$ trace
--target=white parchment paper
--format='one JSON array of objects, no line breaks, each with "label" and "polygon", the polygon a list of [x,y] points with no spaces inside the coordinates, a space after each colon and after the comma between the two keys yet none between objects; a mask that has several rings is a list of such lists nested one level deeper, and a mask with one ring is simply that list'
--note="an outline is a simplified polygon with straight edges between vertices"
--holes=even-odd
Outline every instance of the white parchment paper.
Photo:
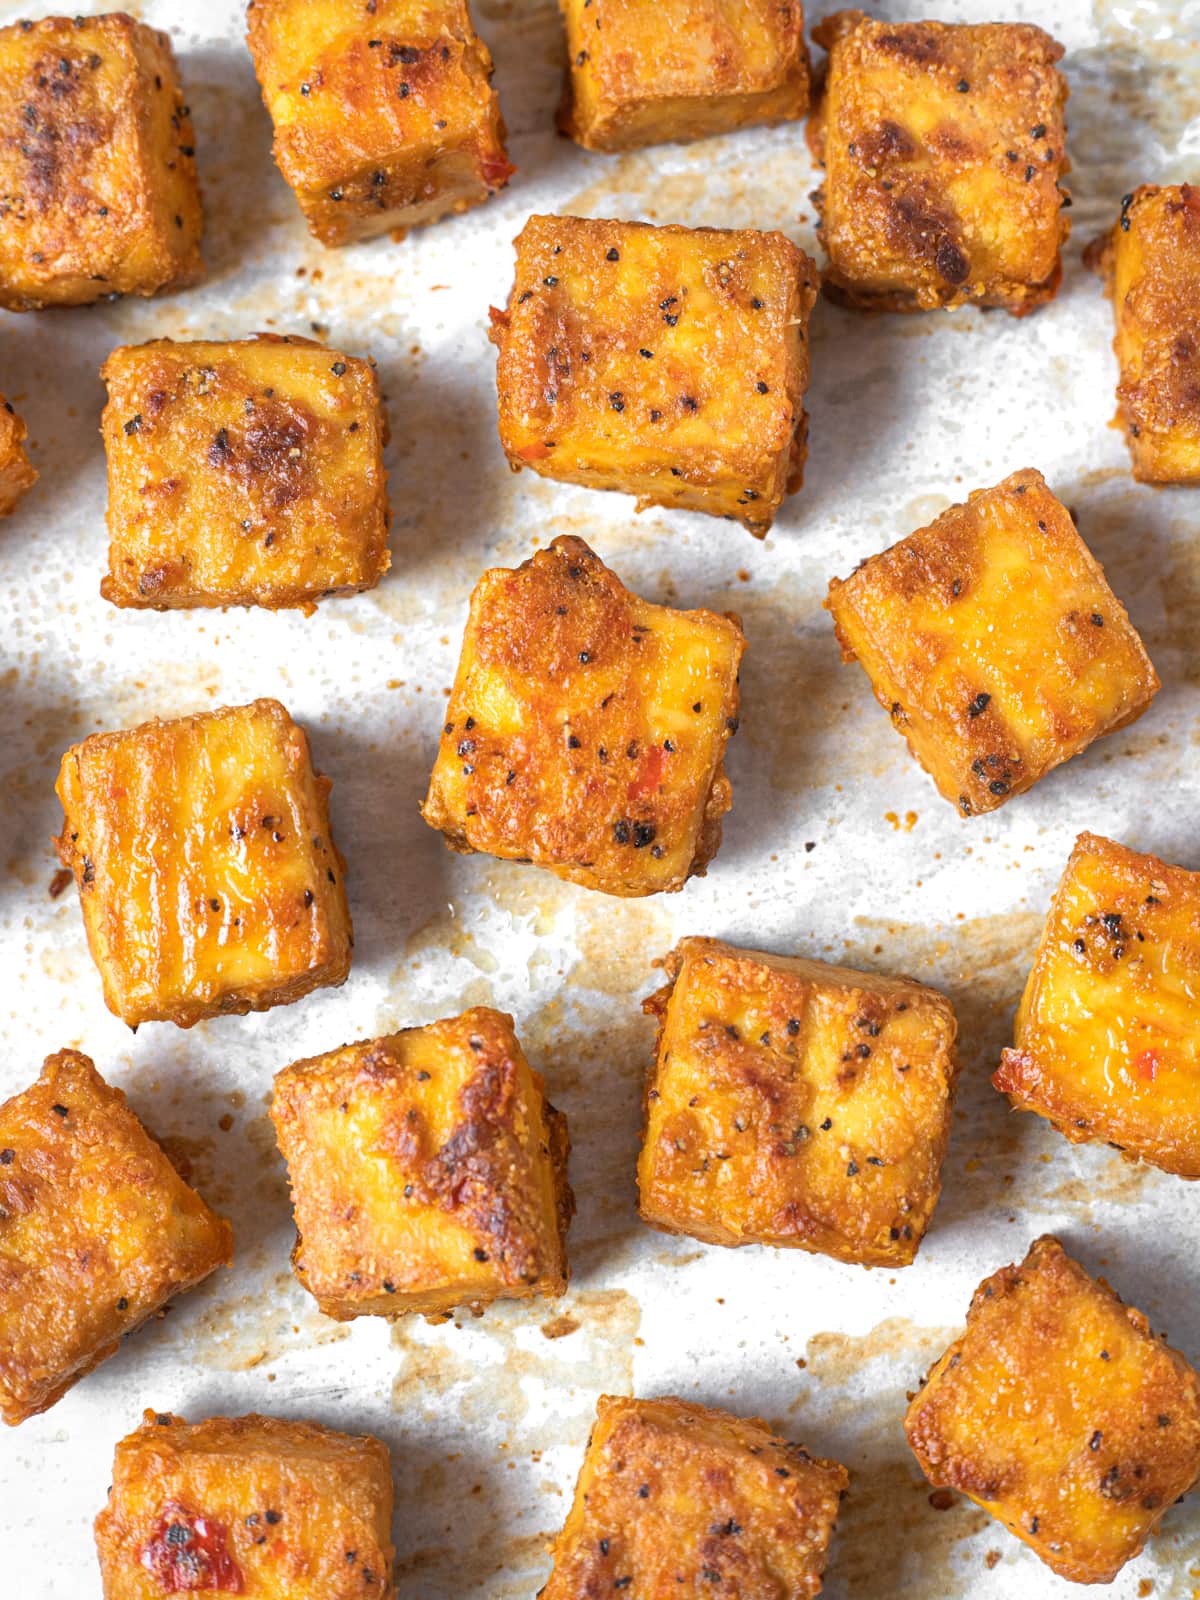
[{"label": "white parchment paper", "polygon": [[[1137,181],[1200,178],[1200,6],[1193,0],[1065,0],[1057,7],[947,0],[945,20],[1031,19],[1067,45],[1075,226],[1060,298],[1025,322],[974,312],[873,320],[819,304],[814,317],[809,478],[762,545],[733,525],[510,474],[497,444],[487,305],[505,301],[515,233],[533,210],[783,229],[813,253],[812,169],[799,125],[616,157],[585,154],[553,133],[562,44],[553,0],[476,0],[519,170],[509,190],[480,209],[417,234],[329,252],[310,239],[270,156],[270,131],[243,43],[241,0],[156,0],[130,10],[174,34],[194,119],[207,215],[208,283],[171,299],[0,319],[0,385],[28,420],[41,480],[0,535],[0,1096],[25,1087],[51,1049],[86,1049],[236,1227],[236,1265],[178,1303],[48,1413],[0,1437],[0,1594],[7,1600],[98,1600],[90,1521],[105,1499],[113,1445],[149,1405],[195,1417],[256,1409],[381,1435],[394,1452],[399,1595],[427,1600],[527,1600],[549,1570],[544,1541],[561,1524],[599,1392],[673,1393],[763,1416],[853,1473],[826,1582],[831,1600],[1027,1600],[1070,1593],[996,1523],[964,1501],[937,1511],[901,1435],[905,1394],[959,1325],[975,1283],[1048,1229],[1200,1359],[1200,1191],[1100,1148],[1071,1146],[988,1087],[1049,898],[1080,827],[1197,866],[1200,495],[1135,486],[1115,431],[1110,309],[1079,253]],[[915,1267],[870,1273],[797,1252],[720,1250],[650,1232],[637,1221],[633,1180],[653,962],[686,932],[911,973],[945,988],[958,1006],[965,1063],[941,1205]],[[748,634],[742,730],[731,749],[735,807],[711,873],[674,897],[619,903],[517,865],[451,857],[418,816],[473,582],[566,530],[582,534],[629,585],[657,600],[739,610]],[[51,899],[54,778],[62,749],[90,731],[275,694],[310,731],[319,765],[333,777],[333,830],[347,859],[358,950],[347,986],[263,1015],[130,1033],[104,1010],[73,890]],[[562,1304],[501,1308],[461,1325],[325,1321],[290,1276],[287,1186],[265,1111],[273,1071],[296,1058],[479,1003],[508,1008],[572,1128],[574,1283]],[[318,615],[119,612],[97,595],[106,550],[98,367],[113,345],[160,336],[222,338],[295,330],[378,360],[392,413],[393,571],[374,594],[324,603]],[[822,601],[826,584],[977,487],[1036,465],[1070,506],[1145,638],[1165,686],[1150,712],[991,817],[962,822],[909,758],[858,670],[842,667]],[[1200,1496],[1191,1498],[1110,1592],[1184,1600],[1200,1595]]]}]

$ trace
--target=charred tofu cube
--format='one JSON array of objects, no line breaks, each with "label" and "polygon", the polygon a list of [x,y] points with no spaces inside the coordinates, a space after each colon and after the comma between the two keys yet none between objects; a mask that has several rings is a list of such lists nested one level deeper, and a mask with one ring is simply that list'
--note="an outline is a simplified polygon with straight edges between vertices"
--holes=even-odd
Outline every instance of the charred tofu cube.
[{"label": "charred tofu cube", "polygon": [[859,660],[879,701],[941,793],[965,816],[992,811],[1103,736],[1137,720],[1158,690],[1159,680],[1137,633],[1067,511],[1035,470],[1023,470],[942,513],[933,523],[861,564],[846,581],[832,581],[827,600],[845,661]]},{"label": "charred tofu cube", "polygon": [[329,780],[314,772],[306,736],[277,701],[264,701],[88,737],[64,755],[56,788],[66,816],[57,851],[78,886],[87,937],[110,1010],[129,1025],[168,1019],[185,1028],[208,1016],[264,1009],[296,1000],[317,987],[343,983],[351,965],[352,933],[343,880],[344,865],[329,833]]},{"label": "charred tofu cube", "polygon": [[1196,979],[1200,966],[1200,875],[1086,832],[1079,836],[1051,909],[1017,1015],[1014,1048],[1006,1050],[992,1082],[1019,1108],[1044,1116],[1072,1142],[1103,1141],[1169,1172],[1200,1179],[1200,1005]]},{"label": "charred tofu cube", "polygon": [[76,1382],[116,1352],[122,1339],[160,1311],[172,1296],[195,1285],[233,1257],[231,1228],[187,1185],[126,1103],[124,1094],[106,1084],[88,1057],[68,1049],[47,1058],[38,1081],[0,1106],[0,1416],[11,1426],[48,1409]]},{"label": "charred tofu cube", "polygon": [[809,106],[809,61],[803,35],[801,0],[744,0],[732,9],[720,0],[667,0],[648,6],[641,0],[563,0],[569,63],[560,122],[564,132],[588,149],[613,151],[678,140],[690,140],[747,126],[801,118]]},{"label": "charred tofu cube", "polygon": [[1142,1548],[1168,1507],[1191,1487],[1200,1472],[1200,1380],[1184,1358],[1152,1334],[1146,1319],[1067,1255],[1055,1238],[1047,1235],[1035,1241],[1023,1263],[1002,1268],[981,1284],[972,1299],[964,1335],[945,1351],[909,1408],[904,1425],[910,1445],[931,1483],[963,1493],[1001,1521],[1058,1575],[1080,1583],[1109,1583]]},{"label": "charred tofu cube", "polygon": [[1196,332],[1200,303],[1200,188],[1185,184],[1174,186],[1143,185],[1124,199],[1119,223],[1099,249],[1090,249],[1086,257],[1105,276],[1114,308],[1116,331],[1114,345],[1120,368],[1117,421],[1124,431],[1133,462],[1133,476],[1143,482],[1200,484],[1200,339]]},{"label": "charred tofu cube", "polygon": [[564,535],[515,570],[494,569],[484,574],[473,594],[461,655],[423,816],[457,850],[533,862],[563,878],[618,896],[637,896],[680,889],[690,875],[700,874],[719,849],[723,816],[733,802],[724,769],[724,749],[737,724],[739,663],[746,642],[736,619],[706,611],[681,611],[649,603],[630,593],[581,540]]},{"label": "charred tofu cube", "polygon": [[818,1596],[840,1498],[848,1483],[846,1470],[774,1435],[767,1423],[671,1398],[644,1400],[601,1396],[569,1515],[554,1544],[554,1566],[540,1600],[583,1600],[611,1592],[642,1596],[721,1593],[787,1596],[789,1600]]},{"label": "charred tofu cube", "polygon": [[666,961],[670,983],[643,1004],[659,1021],[656,1061],[646,1080],[644,1139],[638,1169],[641,1214],[652,1226],[722,1245],[762,1244],[803,1248],[864,1266],[911,1264],[938,1199],[957,1071],[955,1016],[944,996],[912,981],[871,975],[814,961],[741,950],[712,939],[686,938]]},{"label": "charred tofu cube", "polygon": [[823,186],[814,197],[820,216],[818,235],[830,259],[823,280],[832,297],[855,308],[910,312],[973,302],[1023,316],[1056,294],[1061,274],[1061,247],[1070,229],[1064,208],[1066,82],[1055,67],[1063,48],[1040,28],[1024,23],[956,24],[872,21],[856,10],[827,17],[813,32],[829,52],[825,97],[810,129],[817,158],[826,169]]},{"label": "charred tofu cube", "polygon": [[101,593],[118,606],[159,609],[235,605],[313,609],[317,599],[372,588],[388,568],[388,500],[382,453],[388,430],[374,365],[300,338],[261,335],[251,340],[226,343],[176,343],[166,340],[114,350],[102,370],[110,395],[101,421],[108,461],[110,558]]},{"label": "charred tofu cube", "polygon": [[29,459],[24,443],[28,435],[26,425],[9,401],[0,394],[0,516],[10,515],[22,497],[37,482],[38,474]]},{"label": "charred tofu cube", "polygon": [[120,294],[149,295],[198,282],[205,274],[199,248],[202,214],[194,157],[194,135],[169,37],[118,12],[94,17],[52,17],[0,27],[0,305],[14,311],[87,303]]},{"label": "charred tofu cube", "polygon": [[482,1007],[455,1017],[295,1063],[277,1075],[271,1115],[289,1172],[298,1238],[293,1254],[294,1271],[325,1314],[343,1321],[365,1314],[395,1318],[415,1311],[439,1319],[466,1305],[478,1308],[495,1300],[562,1295],[568,1280],[565,1239],[573,1203],[567,1179],[568,1140],[565,1117],[545,1101],[541,1077],[528,1066],[509,1016]]},{"label": "charred tofu cube", "polygon": [[389,1451],[378,1438],[340,1433],[314,1423],[259,1416],[216,1417],[191,1425],[169,1414],[146,1411],[143,1425],[116,1444],[109,1500],[94,1522],[104,1600],[148,1600],[199,1590],[251,1595],[257,1600],[391,1600],[394,1553],[390,1531],[393,1497]]},{"label": "charred tofu cube", "polygon": [[813,262],[781,234],[534,216],[517,239],[517,273],[506,312],[493,311],[492,339],[499,351],[497,374],[501,444],[514,471],[526,466],[552,479],[637,495],[639,509],[652,505],[695,510],[739,520],[756,535],[765,535],[782,500],[802,483],[808,427],[803,402],[809,375],[807,325],[818,282]]},{"label": "charred tofu cube", "polygon": [[358,0],[249,0],[248,41],[275,135],[274,156],[315,237],[330,247],[466,211],[505,185],[513,170],[505,155],[505,130],[491,84],[492,60],[473,26],[465,0],[374,0],[369,6]]}]

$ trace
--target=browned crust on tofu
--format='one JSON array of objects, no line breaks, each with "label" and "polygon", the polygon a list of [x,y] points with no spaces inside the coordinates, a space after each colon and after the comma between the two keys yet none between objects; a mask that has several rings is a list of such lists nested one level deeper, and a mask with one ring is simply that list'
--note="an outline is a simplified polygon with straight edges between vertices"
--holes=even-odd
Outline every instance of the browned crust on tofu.
[{"label": "browned crust on tofu", "polygon": [[982,1283],[972,1299],[965,1332],[936,1363],[904,1419],[908,1441],[931,1483],[956,1489],[989,1510],[1059,1575],[1079,1583],[1110,1583],[1153,1533],[1167,1508],[1193,1485],[1200,1471],[1200,1380],[1184,1358],[1153,1335],[1145,1317],[1069,1257],[1054,1237],[1037,1239],[1022,1264],[1004,1267]]},{"label": "browned crust on tofu", "polygon": [[389,1451],[380,1439],[337,1432],[314,1423],[259,1416],[215,1417],[191,1425],[174,1415],[146,1410],[143,1425],[116,1444],[109,1500],[94,1521],[104,1600],[145,1600],[148,1596],[200,1589],[253,1595],[256,1600],[297,1600],[300,1595],[329,1600],[390,1600],[393,1594],[392,1487]]},{"label": "browned crust on tofu", "polygon": [[[493,569],[477,585],[423,816],[455,849],[535,862],[562,877],[611,894],[634,896],[679,889],[688,877],[702,872],[720,843],[722,816],[731,803],[723,752],[738,719],[737,671],[745,641],[737,620],[705,611],[684,612],[652,605],[629,592],[580,539],[562,536],[517,569]],[[497,696],[503,696],[505,711],[496,716]]]},{"label": "browned crust on tofu", "polygon": [[30,461],[24,445],[29,431],[9,400],[0,395],[0,517],[11,514],[20,500],[37,481],[39,474]]},{"label": "browned crust on tofu", "polygon": [[149,295],[199,282],[205,274],[199,246],[203,222],[194,158],[195,138],[169,37],[117,12],[95,17],[50,17],[0,28],[0,305],[15,311],[88,303],[117,294]]},{"label": "browned crust on tofu", "polygon": [[104,1081],[89,1058],[71,1049],[47,1056],[38,1081],[0,1105],[0,1416],[11,1426],[49,1409],[80,1379],[116,1352],[122,1340],[156,1315],[173,1296],[192,1287],[232,1259],[232,1230],[184,1181],[126,1103],[124,1094]]},{"label": "browned crust on tofu", "polygon": [[559,116],[559,129],[586,149],[616,151],[676,140],[692,140],[745,127],[799,119],[808,109],[810,72],[800,0],[756,0],[730,5],[727,0],[671,0],[649,7],[640,0],[563,0],[568,61]]},{"label": "browned crust on tofu", "polygon": [[158,1019],[187,1028],[206,1017],[265,1009],[299,999],[315,988],[345,982],[354,939],[344,887],[345,864],[330,835],[328,801],[332,781],[314,771],[306,735],[278,701],[266,700],[89,737],[64,755],[56,788],[66,815],[57,853],[75,877],[90,949],[109,1009],[131,1026]]},{"label": "browned crust on tofu", "polygon": [[824,184],[813,196],[819,215],[818,236],[831,258],[822,278],[827,295],[848,307],[902,312],[977,303],[1024,316],[1056,294],[1061,276],[1061,247],[1071,227],[1064,211],[1066,81],[1055,68],[1063,47],[1037,26],[1021,23],[956,24],[876,21],[853,9],[826,17],[813,31],[814,40],[830,51],[822,97],[808,128],[814,156],[827,169]]},{"label": "browned crust on tofu", "polygon": [[646,1400],[601,1396],[578,1480],[574,1500],[554,1547],[554,1566],[540,1600],[585,1600],[626,1590],[634,1596],[709,1592],[806,1600],[818,1595],[839,1502],[849,1480],[845,1468],[778,1437],[762,1419],[741,1417],[672,1398]]}]

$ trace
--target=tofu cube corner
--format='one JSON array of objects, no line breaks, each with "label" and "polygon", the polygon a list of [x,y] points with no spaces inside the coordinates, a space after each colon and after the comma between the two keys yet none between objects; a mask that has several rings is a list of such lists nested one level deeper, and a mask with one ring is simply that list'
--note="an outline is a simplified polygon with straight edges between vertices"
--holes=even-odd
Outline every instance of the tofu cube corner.
[{"label": "tofu cube corner", "polygon": [[392,1600],[394,1552],[391,1536],[393,1493],[389,1450],[378,1438],[340,1433],[315,1423],[262,1416],[216,1417],[191,1424],[172,1414],[146,1410],[143,1424],[116,1444],[108,1501],[94,1521],[104,1600],[135,1600],[198,1590],[251,1595],[272,1600]]},{"label": "tofu cube corner", "polygon": [[491,82],[492,60],[473,25],[465,0],[433,0],[416,7],[408,0],[320,0],[249,0],[248,41],[265,103],[273,123],[275,160],[294,193],[312,233],[329,247],[430,222],[479,204],[506,184],[513,170],[505,151],[505,130]]},{"label": "tofu cube corner", "polygon": [[852,307],[888,311],[913,311],[975,303],[1025,315],[1055,295],[1061,276],[1061,247],[1069,231],[1061,180],[1070,167],[1065,153],[1067,84],[1055,67],[1063,48],[1039,27],[1024,23],[953,24],[879,21],[848,10],[823,19],[813,37],[829,51],[824,96],[809,127],[814,152],[825,169],[824,183],[814,196],[819,214],[818,236],[830,258],[823,282],[831,296]]},{"label": "tofu cube corner", "polygon": [[232,1230],[185,1182],[127,1104],[124,1094],[104,1081],[89,1058],[71,1049],[47,1057],[38,1081],[0,1105],[0,1418],[13,1426],[52,1407],[76,1382],[117,1352],[122,1340],[159,1313],[173,1296],[196,1285],[232,1258]]},{"label": "tofu cube corner", "polygon": [[319,599],[373,588],[389,567],[387,482],[383,461],[388,426],[374,364],[297,337],[261,334],[252,339],[223,343],[158,341],[115,349],[101,370],[109,392],[101,424],[108,464],[109,570],[100,589],[117,606],[159,609],[233,605],[313,609]]},{"label": "tofu cube corner", "polygon": [[54,16],[0,27],[0,305],[14,311],[83,304],[123,294],[149,295],[195,283],[205,276],[200,250],[202,211],[194,158],[195,137],[169,36],[118,12],[96,16]]},{"label": "tofu cube corner", "polygon": [[88,942],[111,1011],[131,1026],[162,1019],[186,1027],[213,1015],[261,1010],[298,999],[315,988],[343,983],[349,971],[353,939],[344,885],[344,864],[329,833],[328,780],[314,771],[306,735],[277,700],[262,701],[89,737],[65,752],[56,788],[66,816],[57,851],[76,880]]},{"label": "tofu cube corner", "polygon": [[1101,1141],[1164,1170],[1191,1179],[1200,1178],[1200,1002],[1196,997],[1196,930],[1200,922],[1200,875],[1097,835],[1080,834],[1052,904],[1016,1018],[1014,1046],[1006,1051],[992,1081],[1018,1109],[1033,1111],[1050,1121],[1071,1142]]},{"label": "tofu cube corner", "polygon": [[568,1136],[565,1117],[545,1100],[542,1080],[525,1059],[510,1017],[485,1007],[296,1063],[277,1074],[271,1113],[289,1173],[298,1238],[293,1254],[294,1272],[325,1314],[343,1321],[365,1314],[394,1318],[416,1312],[439,1321],[465,1305],[479,1309],[495,1300],[562,1295],[567,1285],[566,1233],[574,1203],[567,1179]]},{"label": "tofu cube corner", "polygon": [[560,128],[586,149],[617,151],[671,141],[691,140],[752,125],[799,119],[808,109],[810,74],[801,0],[745,0],[733,10],[716,0],[666,0],[649,7],[640,0],[563,0],[568,60]]},{"label": "tofu cube corner", "polygon": [[803,403],[809,380],[808,321],[818,282],[815,264],[781,233],[685,227],[540,215],[531,217],[516,240],[516,274],[506,310],[492,312],[492,339],[498,350],[497,375],[500,441],[514,471],[526,467],[550,479],[633,494],[639,505],[701,511],[739,521],[758,537],[766,534],[786,495],[801,487],[808,423]]},{"label": "tofu cube corner", "polygon": [[21,499],[36,482],[39,474],[30,462],[25,446],[28,435],[27,427],[10,402],[0,394],[0,517],[11,514]]},{"label": "tofu cube corner", "polygon": [[1036,1239],[1023,1262],[1000,1269],[979,1286],[971,1302],[964,1334],[939,1358],[910,1406],[904,1423],[908,1442],[931,1483],[963,1493],[999,1520],[1060,1576],[1078,1583],[1109,1583],[1142,1548],[1168,1508],[1193,1485],[1200,1471],[1200,1379],[1183,1357],[1151,1332],[1146,1318],[1070,1257],[1052,1235]]},{"label": "tofu cube corner", "polygon": [[767,1423],[672,1398],[638,1399],[601,1396],[567,1520],[554,1545],[554,1566],[539,1600],[575,1600],[628,1590],[631,1595],[724,1592],[775,1594],[812,1600],[819,1592],[840,1499],[849,1481],[846,1469],[774,1434]]},{"label": "tofu cube corner", "polygon": [[724,749],[737,724],[739,665],[745,641],[736,619],[702,610],[683,611],[652,604],[630,593],[581,539],[564,535],[515,570],[494,569],[484,574],[475,590],[423,816],[457,850],[535,863],[568,880],[617,896],[639,896],[681,888],[688,877],[703,871],[720,845],[722,817],[733,801],[724,769]]},{"label": "tofu cube corner", "polygon": [[861,564],[849,578],[831,582],[827,601],[845,661],[859,660],[878,700],[940,792],[965,817],[993,810],[1098,739],[1131,723],[1147,709],[1160,683],[1138,635],[1066,509],[1035,470],[1023,470],[942,513],[933,523]]},{"label": "tofu cube corner", "polygon": [[1200,338],[1196,333],[1200,295],[1200,188],[1187,184],[1164,186],[1147,184],[1125,196],[1117,225],[1085,258],[1105,277],[1115,316],[1114,348],[1119,364],[1117,423],[1125,433],[1136,480],[1153,483],[1200,484]]},{"label": "tofu cube corner", "polygon": [[867,1266],[902,1266],[912,1263],[936,1205],[958,1071],[955,1014],[944,996],[911,980],[877,976],[808,960],[739,949],[714,939],[685,938],[665,962],[670,983],[643,1004],[660,1022],[655,1061],[646,1082],[643,1142],[638,1169],[641,1216],[657,1228],[728,1246],[755,1244],[796,1247]]}]

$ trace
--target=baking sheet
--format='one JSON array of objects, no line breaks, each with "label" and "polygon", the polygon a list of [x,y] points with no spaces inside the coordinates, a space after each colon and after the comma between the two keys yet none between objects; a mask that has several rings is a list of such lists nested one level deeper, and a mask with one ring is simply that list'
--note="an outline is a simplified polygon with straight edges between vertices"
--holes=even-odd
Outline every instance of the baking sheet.
[{"label": "baking sheet", "polygon": [[[256,1409],[380,1435],[393,1449],[400,1596],[527,1600],[548,1572],[545,1542],[562,1521],[598,1393],[670,1393],[759,1415],[852,1471],[826,1584],[830,1600],[1027,1600],[1072,1592],[969,1502],[937,1511],[900,1432],[906,1393],[959,1325],[975,1282],[1051,1228],[1193,1357],[1200,1357],[1196,1189],[1097,1147],[1070,1147],[1036,1118],[1013,1116],[989,1084],[1053,886],[1083,826],[1196,867],[1200,498],[1133,485],[1113,413],[1110,308],[1078,254],[1136,182],[1200,176],[1200,4],[945,4],[945,20],[1031,19],[1067,44],[1075,225],[1059,300],[1025,322],[974,312],[872,320],[819,304],[812,324],[811,453],[807,482],[761,545],[734,525],[510,474],[498,447],[487,307],[508,293],[512,237],[533,210],[783,229],[813,253],[812,170],[799,125],[610,158],[583,153],[553,134],[562,43],[552,0],[476,0],[520,175],[486,207],[407,238],[328,252],[310,239],[269,155],[270,131],[242,40],[241,0],[167,0],[128,8],[174,34],[194,119],[207,215],[208,284],[168,299],[0,319],[0,384],[28,420],[41,481],[0,531],[0,1095],[26,1086],[48,1051],[73,1045],[89,1052],[235,1226],[238,1258],[39,1418],[0,1438],[0,1593],[8,1600],[98,1600],[90,1520],[105,1498],[113,1445],[148,1405],[194,1417]],[[965,1061],[941,1204],[914,1268],[867,1272],[796,1252],[727,1251],[653,1233],[636,1220],[634,1187],[639,1085],[653,1035],[638,1002],[657,982],[650,963],[688,932],[912,974],[946,989],[957,1005]],[[518,865],[452,857],[418,816],[473,582],[566,531],[583,535],[630,586],[656,600],[740,611],[748,635],[742,728],[730,756],[735,805],[711,873],[676,896],[620,903]],[[264,1015],[130,1032],[104,1010],[73,891],[50,898],[58,755],[87,732],[275,694],[310,731],[318,764],[333,777],[333,830],[347,858],[358,949],[349,983]],[[499,1308],[456,1325],[325,1321],[290,1276],[287,1188],[266,1112],[272,1072],[296,1058],[475,1004],[508,1008],[573,1132],[574,1283],[564,1302]],[[118,612],[97,597],[106,551],[98,366],[113,345],[158,337],[236,338],[258,328],[314,334],[378,361],[391,408],[392,572],[376,592],[300,615]],[[1147,642],[1164,686],[1150,712],[994,815],[963,823],[908,757],[857,669],[842,668],[822,599],[826,584],[980,485],[1036,465],[1068,503]],[[1200,1594],[1200,1496],[1191,1498],[1110,1593],[1185,1600]],[[889,16],[922,17],[923,4],[890,4]]]}]

